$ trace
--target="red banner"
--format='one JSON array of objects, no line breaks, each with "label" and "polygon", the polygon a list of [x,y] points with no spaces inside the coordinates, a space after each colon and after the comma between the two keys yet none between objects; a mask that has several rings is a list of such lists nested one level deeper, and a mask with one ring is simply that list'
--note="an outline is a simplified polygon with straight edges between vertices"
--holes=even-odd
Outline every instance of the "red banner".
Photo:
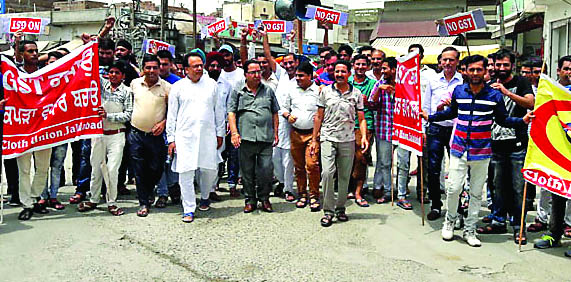
[{"label": "red banner", "polygon": [[97,114],[97,108],[101,105],[99,72],[98,49],[97,43],[92,42],[74,50],[63,58],[31,74],[19,71],[12,61],[2,55],[1,70],[3,77],[4,96],[7,101],[5,106],[2,149],[3,158],[13,158],[26,153],[52,147],[75,140],[89,138],[103,134],[102,121]]},{"label": "red banner", "polygon": [[314,19],[320,21],[336,24],[339,24],[341,13],[333,10],[325,9],[321,7],[317,7],[316,10]]},{"label": "red banner", "polygon": [[451,18],[444,18],[444,25],[447,31],[448,31],[448,35],[457,35],[468,31],[477,30],[476,25],[473,17],[471,13],[465,14],[457,17]]},{"label": "red banner", "polygon": [[10,33],[14,33],[20,30],[25,33],[34,34],[40,34],[42,29],[42,22],[41,18],[11,18],[10,21],[10,26],[9,31]]},{"label": "red banner", "polygon": [[546,189],[551,192],[571,200],[571,181],[544,172],[540,170],[532,169],[522,169],[523,175],[525,179],[535,185]]},{"label": "red banner", "polygon": [[394,113],[393,121],[394,125],[393,138],[393,143],[398,144],[403,148],[408,150],[420,156],[422,155],[422,124],[419,113],[421,103],[419,55],[416,51],[405,56],[398,58],[396,77]]}]

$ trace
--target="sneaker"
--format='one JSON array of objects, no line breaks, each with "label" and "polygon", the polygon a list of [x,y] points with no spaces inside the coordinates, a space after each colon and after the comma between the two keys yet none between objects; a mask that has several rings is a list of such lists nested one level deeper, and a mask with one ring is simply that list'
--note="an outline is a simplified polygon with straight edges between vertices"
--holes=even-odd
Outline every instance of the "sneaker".
[{"label": "sneaker", "polygon": [[206,199],[205,201],[205,199],[201,199],[200,202],[198,209],[201,211],[208,211],[210,208],[210,201]]},{"label": "sneaker", "polygon": [[534,248],[543,249],[544,249],[561,246],[560,242],[560,238],[554,238],[552,235],[548,234],[544,234],[541,238],[534,243]]},{"label": "sneaker", "polygon": [[454,233],[454,222],[447,219],[446,219],[443,224],[443,227],[441,233],[443,240],[449,241],[453,239]]},{"label": "sneaker", "polygon": [[427,214],[427,218],[429,221],[433,221],[441,217],[441,211],[437,209],[433,209]]},{"label": "sneaker", "polygon": [[477,237],[475,231],[473,230],[467,231],[467,230],[463,232],[463,238],[468,244],[469,245],[473,247],[479,247],[481,246],[481,242]]}]

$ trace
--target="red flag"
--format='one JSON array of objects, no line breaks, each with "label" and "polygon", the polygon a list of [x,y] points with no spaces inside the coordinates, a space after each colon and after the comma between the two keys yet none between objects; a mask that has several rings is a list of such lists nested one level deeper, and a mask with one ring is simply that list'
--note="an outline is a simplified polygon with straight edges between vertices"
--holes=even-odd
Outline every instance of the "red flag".
[{"label": "red flag", "polygon": [[412,152],[420,156],[422,155],[422,124],[419,113],[421,103],[420,82],[420,61],[418,52],[414,52],[405,56],[398,58],[396,77],[394,113],[394,121],[393,143],[398,144],[403,148]]},{"label": "red flag", "polygon": [[102,120],[97,114],[97,109],[101,104],[98,53],[98,43],[92,42],[74,50],[63,58],[31,74],[19,71],[12,61],[3,56],[1,62],[1,71],[3,75],[4,96],[7,101],[5,106],[2,151],[4,158],[13,158],[26,153],[52,147],[75,140],[89,138],[102,134]]}]

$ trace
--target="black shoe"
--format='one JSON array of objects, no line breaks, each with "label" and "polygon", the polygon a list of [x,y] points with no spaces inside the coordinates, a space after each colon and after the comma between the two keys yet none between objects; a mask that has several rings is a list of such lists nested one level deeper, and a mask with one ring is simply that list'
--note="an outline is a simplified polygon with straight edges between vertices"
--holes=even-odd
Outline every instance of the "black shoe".
[{"label": "black shoe", "polygon": [[33,206],[32,212],[40,214],[45,214],[49,213],[46,206],[36,203]]},{"label": "black shoe", "polygon": [[19,213],[18,218],[20,220],[29,220],[33,215],[33,210],[29,208],[25,208]]},{"label": "black shoe", "polygon": [[437,209],[433,209],[427,214],[427,218],[429,221],[433,221],[441,217],[441,211]]},{"label": "black shoe", "polygon": [[284,196],[284,191],[283,193],[284,185],[283,183],[279,183],[276,187],[274,191],[274,197],[283,198]]},{"label": "black shoe", "polygon": [[8,204],[13,207],[18,207],[22,205],[22,204],[19,199],[11,199]]}]

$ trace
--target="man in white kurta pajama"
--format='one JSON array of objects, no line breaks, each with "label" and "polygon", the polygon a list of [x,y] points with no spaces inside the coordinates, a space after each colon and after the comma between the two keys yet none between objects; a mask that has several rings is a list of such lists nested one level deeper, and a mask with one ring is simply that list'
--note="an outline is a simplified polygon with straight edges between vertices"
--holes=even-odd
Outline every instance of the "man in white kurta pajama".
[{"label": "man in white kurta pajama", "polygon": [[181,189],[183,209],[183,222],[193,222],[196,206],[196,200],[194,182],[195,174],[198,178],[198,183],[201,189],[201,207],[209,207],[209,195],[211,187],[216,180],[218,164],[221,158],[217,150],[221,146],[225,131],[224,124],[224,113],[222,107],[217,106],[218,97],[216,81],[207,76],[203,76],[203,57],[198,53],[192,52],[185,57],[184,63],[186,70],[187,76],[174,84],[171,89],[168,107],[167,122],[167,137],[169,144],[169,153],[173,158],[172,169],[179,174],[179,182]]}]

